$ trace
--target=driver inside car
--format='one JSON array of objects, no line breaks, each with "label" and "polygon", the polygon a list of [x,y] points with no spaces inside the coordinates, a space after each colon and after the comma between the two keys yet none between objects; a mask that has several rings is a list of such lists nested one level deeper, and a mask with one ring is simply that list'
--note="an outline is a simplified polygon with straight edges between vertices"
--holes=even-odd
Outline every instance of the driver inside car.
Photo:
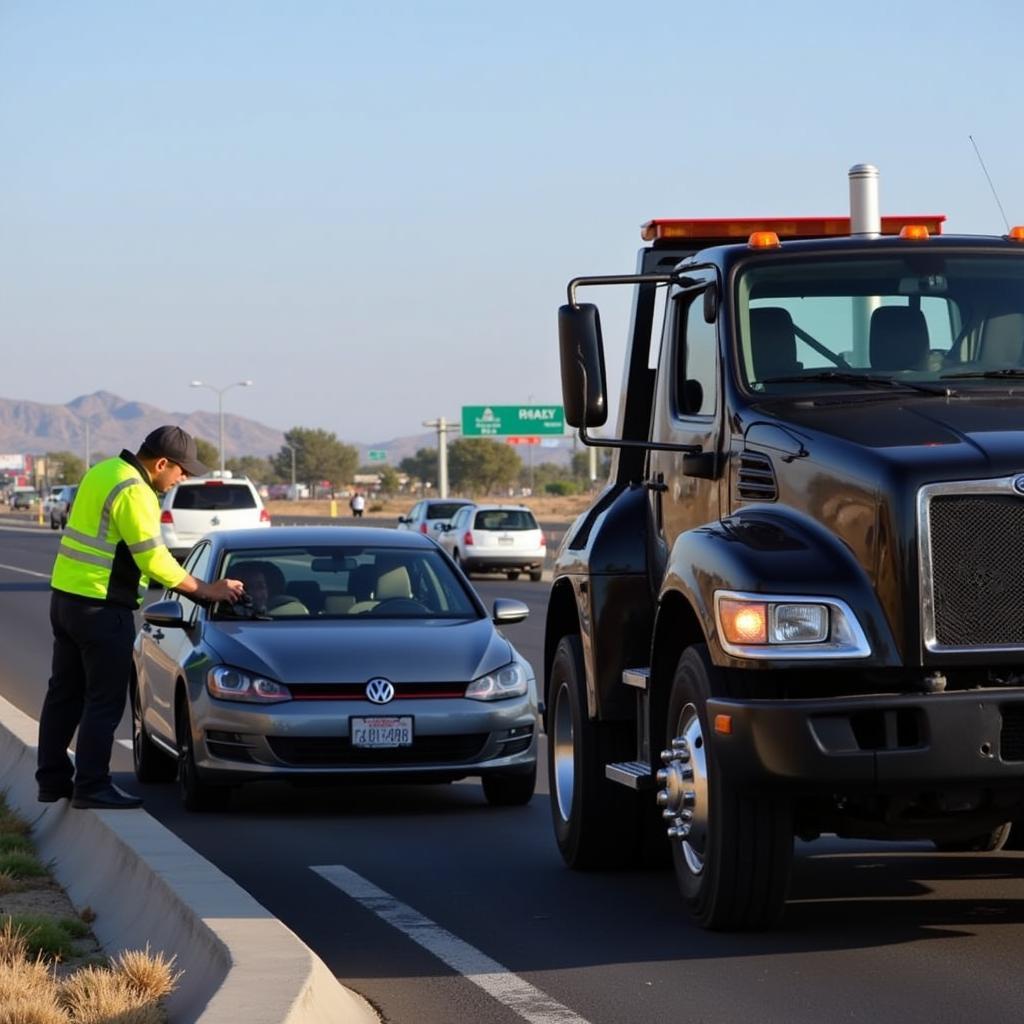
[{"label": "driver inside car", "polygon": [[273,617],[297,615],[309,615],[309,610],[302,602],[284,590],[284,579],[279,569],[272,564],[259,562],[243,562],[232,566],[231,571],[234,577],[242,581],[244,586],[243,601],[245,597],[251,598],[251,607],[258,614],[268,614]]}]

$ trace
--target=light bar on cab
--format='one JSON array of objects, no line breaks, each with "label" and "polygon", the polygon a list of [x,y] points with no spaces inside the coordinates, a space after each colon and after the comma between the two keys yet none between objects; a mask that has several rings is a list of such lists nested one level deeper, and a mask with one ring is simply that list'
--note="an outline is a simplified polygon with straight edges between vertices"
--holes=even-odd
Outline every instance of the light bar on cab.
[{"label": "light bar on cab", "polygon": [[[722,218],[654,219],[642,224],[641,235],[644,241],[697,239],[721,243],[745,241],[755,232],[774,232],[781,239],[803,239],[850,236],[850,217],[751,218],[731,219]],[[941,235],[941,226],[946,220],[946,215],[916,215],[912,216],[882,216],[880,232],[884,235],[897,235],[908,224],[925,226],[932,235]]]}]

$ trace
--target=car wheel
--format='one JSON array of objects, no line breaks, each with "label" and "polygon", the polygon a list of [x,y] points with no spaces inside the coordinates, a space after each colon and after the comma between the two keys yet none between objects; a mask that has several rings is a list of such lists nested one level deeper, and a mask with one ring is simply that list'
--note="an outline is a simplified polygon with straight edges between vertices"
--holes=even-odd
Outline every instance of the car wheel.
[{"label": "car wheel", "polygon": [[557,845],[565,862],[574,869],[618,867],[632,863],[641,854],[641,803],[636,793],[605,778],[606,763],[631,759],[630,736],[620,723],[592,722],[588,716],[581,643],[577,635],[569,635],[559,641],[552,666],[548,705],[547,748],[550,802]]},{"label": "car wheel", "polygon": [[50,526],[51,530],[57,530],[59,526],[58,522],[51,514],[50,519]]},{"label": "car wheel", "polygon": [[536,570],[530,572],[529,576],[530,580],[534,582],[538,582],[542,580],[542,570]]},{"label": "car wheel", "polygon": [[724,778],[713,754],[713,744],[708,743],[707,703],[713,692],[717,672],[703,644],[685,649],[678,663],[670,694],[667,721],[668,748],[661,754],[665,766],[658,774],[658,803],[667,822],[675,875],[693,918],[701,927],[726,930],[759,928],[775,924],[783,911],[793,848],[792,808],[790,802],[763,795],[748,795]]},{"label": "car wheel", "polygon": [[195,812],[201,812],[225,809],[230,801],[231,789],[225,786],[212,786],[201,779],[196,765],[191,724],[188,709],[184,701],[179,700],[176,718],[178,747],[179,755],[177,769],[180,796],[184,809]]},{"label": "car wheel", "polygon": [[467,579],[469,578],[469,573],[458,550],[456,549],[452,556],[456,566],[466,575]]},{"label": "car wheel", "polygon": [[518,580],[520,573],[518,572],[507,572],[506,576],[509,581],[514,581]]},{"label": "car wheel", "polygon": [[987,832],[972,836],[966,839],[950,841],[944,840],[935,842],[936,849],[942,852],[994,852],[1004,848],[1019,849],[1021,845],[1015,846],[1009,841],[1013,826],[1013,822],[1006,822]]},{"label": "car wheel", "polygon": [[66,529],[67,525],[67,516],[62,516],[60,524],[61,531],[62,530]]},{"label": "car wheel", "polygon": [[149,737],[143,719],[141,705],[141,697],[138,683],[134,682],[131,693],[132,736],[133,765],[137,780],[142,783],[157,783],[174,781],[177,771],[177,762],[153,743]]},{"label": "car wheel", "polygon": [[528,803],[534,794],[536,779],[536,764],[527,772],[492,774],[483,776],[481,781],[485,798],[491,806],[520,806]]}]

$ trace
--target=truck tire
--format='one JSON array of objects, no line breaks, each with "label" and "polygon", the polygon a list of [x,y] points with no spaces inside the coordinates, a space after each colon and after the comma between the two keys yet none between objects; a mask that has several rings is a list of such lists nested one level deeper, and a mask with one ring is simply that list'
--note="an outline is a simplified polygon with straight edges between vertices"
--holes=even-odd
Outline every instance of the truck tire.
[{"label": "truck tire", "polygon": [[658,801],[666,817],[676,878],[696,924],[711,930],[761,929],[775,924],[783,912],[793,850],[792,806],[787,800],[741,792],[723,776],[713,756],[713,744],[708,743],[707,701],[716,691],[716,670],[704,644],[686,648],[679,660],[670,692],[667,722],[667,748],[675,757],[662,756],[667,765],[659,775]]},{"label": "truck tire", "polygon": [[1006,848],[1022,848],[1014,847],[1010,841],[1013,822],[1006,822],[986,832],[961,840],[950,840],[935,841],[936,849],[942,852],[993,852]]},{"label": "truck tire", "polygon": [[547,748],[550,801],[557,845],[567,865],[578,870],[627,866],[637,858],[642,838],[639,801],[633,792],[605,778],[605,763],[630,758],[628,723],[602,723],[588,718],[582,650],[579,636],[569,635],[559,640],[551,670]]},{"label": "truck tire", "polygon": [[132,740],[133,765],[136,778],[141,783],[152,783],[171,782],[176,778],[177,764],[175,760],[155,745],[149,737],[142,715],[138,683],[133,681],[131,692]]}]

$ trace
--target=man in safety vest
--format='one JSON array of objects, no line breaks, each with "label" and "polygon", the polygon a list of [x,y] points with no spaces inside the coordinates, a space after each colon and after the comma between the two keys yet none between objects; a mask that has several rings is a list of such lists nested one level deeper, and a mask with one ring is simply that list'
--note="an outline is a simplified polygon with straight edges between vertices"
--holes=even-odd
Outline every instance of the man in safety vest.
[{"label": "man in safety vest", "polygon": [[[40,717],[37,780],[42,803],[71,797],[72,807],[108,809],[138,807],[142,801],[119,790],[111,782],[110,761],[114,734],[123,714],[129,685],[135,629],[133,612],[141,603],[150,579],[201,602],[238,601],[244,584],[231,578],[208,583],[192,577],[177,563],[161,539],[159,496],[185,477],[207,473],[207,468],[198,460],[195,440],[179,427],[163,426],[149,433],[136,455],[127,450],[90,468],[82,480],[53,566],[50,617],[54,635],[51,677]],[[66,752],[77,727],[78,733],[74,767]]]}]

